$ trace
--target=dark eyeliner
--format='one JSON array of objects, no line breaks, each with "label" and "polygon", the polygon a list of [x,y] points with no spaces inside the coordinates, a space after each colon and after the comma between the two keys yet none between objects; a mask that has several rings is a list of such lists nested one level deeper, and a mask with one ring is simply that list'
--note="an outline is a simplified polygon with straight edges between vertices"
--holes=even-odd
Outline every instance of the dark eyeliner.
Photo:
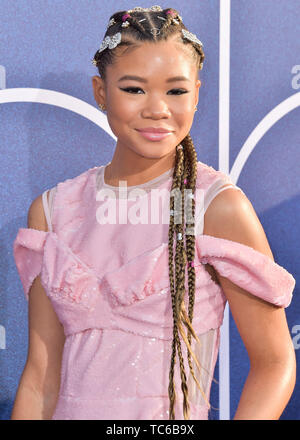
[{"label": "dark eyeliner", "polygon": [[141,88],[137,87],[129,87],[123,88],[119,87],[120,90],[130,93],[129,90],[142,90]]},{"label": "dark eyeliner", "polygon": [[[129,87],[123,88],[119,87],[119,89],[128,93],[131,93],[130,90],[135,90],[135,91],[139,90],[143,90],[141,88],[137,87]],[[187,93],[189,93],[189,91],[188,91],[180,88],[177,88],[169,90],[172,91],[179,91],[182,93],[175,93],[175,95],[179,95]]]}]

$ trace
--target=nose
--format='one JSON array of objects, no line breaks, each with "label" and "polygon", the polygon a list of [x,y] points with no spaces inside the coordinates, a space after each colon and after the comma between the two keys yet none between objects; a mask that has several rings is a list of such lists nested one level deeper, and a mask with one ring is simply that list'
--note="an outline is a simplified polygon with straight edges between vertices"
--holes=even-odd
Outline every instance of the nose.
[{"label": "nose", "polygon": [[143,118],[156,119],[169,118],[171,114],[167,104],[164,100],[157,98],[153,97],[150,101],[150,99],[146,102],[142,111],[142,116]]}]

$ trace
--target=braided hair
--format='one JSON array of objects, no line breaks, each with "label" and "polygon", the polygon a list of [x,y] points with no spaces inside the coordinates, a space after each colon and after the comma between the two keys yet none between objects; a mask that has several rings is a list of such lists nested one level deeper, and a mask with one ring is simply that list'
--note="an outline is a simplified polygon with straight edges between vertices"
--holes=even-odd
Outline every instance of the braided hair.
[{"label": "braided hair", "polygon": [[[195,191],[197,172],[197,156],[192,139],[189,132],[176,148],[175,164],[171,192],[178,189],[182,199],[182,217],[180,222],[175,221],[174,215],[170,215],[170,220],[168,240],[169,260],[169,276],[173,315],[173,330],[172,353],[170,363],[168,395],[169,393],[169,419],[175,419],[175,405],[176,395],[174,379],[174,371],[177,351],[180,365],[181,388],[183,393],[183,413],[185,420],[190,418],[190,409],[187,380],[181,346],[181,336],[187,347],[188,362],[191,373],[209,408],[211,407],[203,390],[195,375],[191,358],[192,356],[198,369],[202,369],[191,347],[191,337],[200,342],[192,326],[195,292],[195,269],[190,263],[188,267],[188,293],[189,297],[188,314],[186,313],[184,301],[185,285],[185,269],[187,262],[194,261],[195,251],[195,234],[185,234],[184,223],[185,218],[184,211],[184,189],[190,190],[194,195]],[[202,69],[204,57],[202,46],[194,42],[181,38],[181,30],[186,28],[177,10],[171,8],[161,9],[157,12],[151,8],[146,10],[140,7],[127,11],[118,11],[110,17],[109,24],[105,36],[112,36],[118,32],[122,34],[121,42],[113,49],[98,51],[94,54],[93,62],[97,67],[101,77],[105,80],[106,70],[107,65],[112,64],[118,54],[119,48],[123,46],[132,47],[142,41],[149,41],[156,42],[168,39],[172,34],[177,34],[200,70]],[[175,264],[175,287],[174,284],[174,259],[173,254],[174,234],[176,239]],[[192,197],[192,214],[190,222],[194,222],[195,210],[195,201]],[[170,197],[170,210],[174,211],[174,197]],[[186,223],[185,227],[191,229],[195,227],[194,223]],[[183,324],[187,327],[188,335],[184,331]],[[178,234],[181,234],[182,240],[178,239]],[[124,26],[124,15],[127,19]]]}]

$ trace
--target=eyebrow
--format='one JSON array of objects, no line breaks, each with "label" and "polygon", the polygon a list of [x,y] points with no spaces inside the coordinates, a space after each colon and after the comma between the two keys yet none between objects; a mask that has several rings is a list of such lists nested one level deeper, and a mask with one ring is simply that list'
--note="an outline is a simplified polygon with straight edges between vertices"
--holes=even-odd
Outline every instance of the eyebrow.
[{"label": "eyebrow", "polygon": [[[128,75],[124,75],[117,81],[120,82],[126,80],[133,80],[145,83],[149,82],[147,80],[143,78],[138,76]],[[167,83],[177,81],[189,81],[191,80],[183,76],[176,76],[174,77],[168,78],[166,81]]]}]

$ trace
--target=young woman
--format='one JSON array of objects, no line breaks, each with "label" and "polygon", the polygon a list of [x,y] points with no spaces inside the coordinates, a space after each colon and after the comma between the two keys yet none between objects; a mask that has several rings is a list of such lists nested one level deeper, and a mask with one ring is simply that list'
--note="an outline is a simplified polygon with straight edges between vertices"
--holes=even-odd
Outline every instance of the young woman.
[{"label": "young woman", "polygon": [[[15,260],[29,305],[29,347],[27,360],[18,389],[11,419],[208,419],[210,389],[218,353],[220,330],[227,301],[249,355],[250,369],[234,419],[279,419],[295,386],[295,356],[284,310],[290,303],[295,283],[293,276],[275,262],[263,228],[249,200],[227,175],[198,161],[190,132],[198,101],[201,82],[198,78],[204,59],[203,46],[200,40],[186,29],[177,10],[155,6],[118,12],[110,17],[105,37],[93,60],[99,72],[92,80],[95,99],[106,115],[117,140],[112,162],[89,169],[78,176],[61,182],[34,200],[28,212],[28,228],[20,228],[14,243]],[[168,222],[157,220],[156,190],[162,190],[164,211],[167,203]],[[124,181],[130,191],[117,190]]]}]

